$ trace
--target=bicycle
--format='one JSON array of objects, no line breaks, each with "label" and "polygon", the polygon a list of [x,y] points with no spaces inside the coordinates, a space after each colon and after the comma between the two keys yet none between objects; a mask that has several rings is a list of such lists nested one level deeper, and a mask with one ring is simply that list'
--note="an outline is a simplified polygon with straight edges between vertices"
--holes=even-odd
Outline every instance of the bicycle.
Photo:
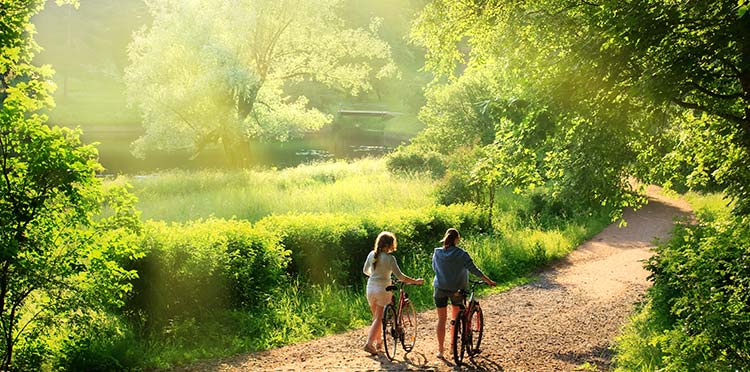
[{"label": "bicycle", "polygon": [[469,354],[469,358],[479,354],[483,333],[483,315],[481,307],[479,303],[474,297],[474,289],[476,285],[486,284],[482,281],[471,281],[471,286],[469,291],[461,289],[459,292],[463,300],[460,306],[460,311],[455,319],[450,322],[453,324],[452,343],[452,350],[454,360],[457,366],[461,365],[465,354]]},{"label": "bicycle", "polygon": [[417,322],[416,311],[408,295],[403,289],[405,282],[398,282],[398,287],[394,285],[386,287],[386,291],[392,291],[398,288],[400,293],[398,303],[396,303],[396,297],[393,293],[391,303],[386,305],[384,309],[382,325],[383,343],[386,355],[390,361],[394,359],[399,341],[407,354],[413,349],[415,344],[417,335]]}]

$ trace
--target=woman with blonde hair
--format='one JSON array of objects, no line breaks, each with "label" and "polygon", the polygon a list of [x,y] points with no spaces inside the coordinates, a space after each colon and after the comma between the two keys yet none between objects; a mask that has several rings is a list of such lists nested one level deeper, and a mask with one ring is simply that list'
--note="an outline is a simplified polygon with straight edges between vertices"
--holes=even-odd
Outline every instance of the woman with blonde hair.
[{"label": "woman with blonde hair", "polygon": [[373,249],[368,255],[363,267],[363,273],[369,277],[367,282],[366,295],[372,313],[373,319],[364,350],[374,355],[378,353],[381,344],[379,340],[382,338],[382,320],[384,308],[391,300],[392,294],[385,289],[391,284],[391,273],[404,283],[421,285],[425,282],[422,278],[414,279],[402,273],[392,253],[396,251],[397,245],[396,237],[392,232],[383,231],[378,235]]}]

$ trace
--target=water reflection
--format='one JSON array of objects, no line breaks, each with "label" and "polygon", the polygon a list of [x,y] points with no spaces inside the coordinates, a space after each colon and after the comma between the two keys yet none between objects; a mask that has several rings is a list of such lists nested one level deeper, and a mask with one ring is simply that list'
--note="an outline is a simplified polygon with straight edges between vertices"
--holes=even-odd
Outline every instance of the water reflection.
[{"label": "water reflection", "polygon": [[[356,128],[343,130],[326,130],[316,133],[308,134],[304,138],[292,140],[282,143],[261,142],[257,141],[251,143],[251,162],[253,166],[282,168],[295,166],[304,163],[329,159],[352,159],[367,156],[381,156],[389,152],[402,143],[408,141],[407,137],[383,131],[375,131]],[[88,142],[99,142],[100,163],[105,167],[104,174],[148,174],[159,170],[179,168],[188,170],[207,169],[227,169],[223,151],[219,146],[207,149],[191,161],[189,153],[150,152],[146,159],[137,159],[130,152],[130,143],[140,136],[139,130],[105,127],[84,130],[83,141]]]}]

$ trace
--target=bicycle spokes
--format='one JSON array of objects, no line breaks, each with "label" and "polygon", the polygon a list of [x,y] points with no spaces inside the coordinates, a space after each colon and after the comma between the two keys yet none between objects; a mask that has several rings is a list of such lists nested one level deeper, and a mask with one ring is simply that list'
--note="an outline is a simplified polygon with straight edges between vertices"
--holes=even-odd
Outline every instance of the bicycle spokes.
[{"label": "bicycle spokes", "polygon": [[400,321],[400,326],[402,331],[401,340],[403,348],[406,352],[410,352],[413,348],[415,344],[417,335],[417,316],[415,308],[410,301],[406,301],[403,305]]},{"label": "bicycle spokes", "polygon": [[397,327],[397,322],[395,308],[390,304],[384,308],[382,329],[383,333],[383,343],[386,355],[391,361],[395,357],[397,345],[399,338]]}]

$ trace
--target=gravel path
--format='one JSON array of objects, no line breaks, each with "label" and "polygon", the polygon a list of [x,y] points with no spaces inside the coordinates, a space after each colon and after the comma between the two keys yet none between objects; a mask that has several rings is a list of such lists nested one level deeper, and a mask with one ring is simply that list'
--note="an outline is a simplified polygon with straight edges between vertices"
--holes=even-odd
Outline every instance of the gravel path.
[{"label": "gravel path", "polygon": [[485,333],[481,353],[467,366],[457,367],[450,361],[434,357],[437,348],[434,329],[437,318],[434,309],[419,314],[420,329],[417,344],[411,353],[404,355],[402,351],[392,363],[383,354],[372,356],[362,350],[367,332],[365,328],[277,349],[192,365],[182,371],[254,371],[258,370],[295,371],[379,371],[427,370],[434,371],[468,370],[489,371],[569,371],[589,367],[607,371],[611,364],[610,345],[649,284],[642,261],[650,257],[654,239],[668,237],[675,216],[689,214],[689,206],[684,202],[659,196],[657,188],[651,187],[648,192],[650,203],[636,212],[626,211],[627,227],[621,228],[616,224],[611,225],[563,259],[541,273],[538,281],[480,299],[485,315]]}]

